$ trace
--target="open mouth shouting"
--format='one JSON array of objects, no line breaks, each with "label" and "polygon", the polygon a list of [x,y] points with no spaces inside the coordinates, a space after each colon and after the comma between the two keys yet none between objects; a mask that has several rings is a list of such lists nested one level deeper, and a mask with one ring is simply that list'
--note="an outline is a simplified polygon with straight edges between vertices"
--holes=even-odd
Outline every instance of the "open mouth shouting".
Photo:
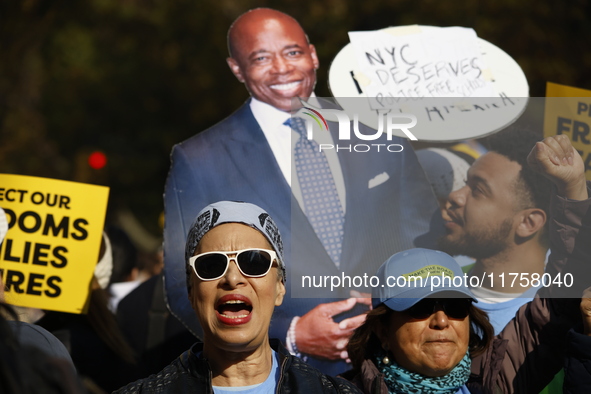
[{"label": "open mouth shouting", "polygon": [[253,307],[248,297],[238,294],[229,294],[220,298],[216,304],[216,314],[220,322],[227,325],[239,325],[247,323],[251,320]]}]

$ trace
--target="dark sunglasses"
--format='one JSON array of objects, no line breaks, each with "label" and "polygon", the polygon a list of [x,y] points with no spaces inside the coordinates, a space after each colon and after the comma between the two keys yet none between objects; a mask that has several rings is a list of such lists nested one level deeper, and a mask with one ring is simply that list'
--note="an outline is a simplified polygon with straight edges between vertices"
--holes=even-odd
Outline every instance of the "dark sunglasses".
[{"label": "dark sunglasses", "polygon": [[439,306],[449,318],[458,319],[463,319],[468,316],[472,300],[466,298],[450,299],[441,299],[427,298],[420,301],[404,312],[414,319],[423,320],[428,318],[437,311],[437,306]]},{"label": "dark sunglasses", "polygon": [[[240,271],[244,276],[251,277],[263,277],[269,272],[273,263],[277,258],[275,251],[263,249],[242,249],[244,250],[221,252],[210,252],[199,254],[189,258],[189,264],[200,279],[204,281],[209,281],[218,279],[224,276],[227,270],[231,259],[235,261]],[[233,257],[228,256],[233,254]]]}]

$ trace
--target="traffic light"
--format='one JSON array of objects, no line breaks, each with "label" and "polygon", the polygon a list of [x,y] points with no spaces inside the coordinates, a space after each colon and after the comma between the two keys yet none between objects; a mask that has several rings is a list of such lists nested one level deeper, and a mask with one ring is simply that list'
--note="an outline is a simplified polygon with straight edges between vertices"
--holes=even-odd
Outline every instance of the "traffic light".
[{"label": "traffic light", "polygon": [[96,170],[99,170],[103,168],[107,165],[107,158],[105,154],[101,151],[93,151],[88,157],[88,165],[92,168]]},{"label": "traffic light", "polygon": [[106,185],[108,184],[107,170],[108,170],[108,159],[106,154],[100,150],[83,148],[76,152],[73,180],[78,182],[95,184]]}]

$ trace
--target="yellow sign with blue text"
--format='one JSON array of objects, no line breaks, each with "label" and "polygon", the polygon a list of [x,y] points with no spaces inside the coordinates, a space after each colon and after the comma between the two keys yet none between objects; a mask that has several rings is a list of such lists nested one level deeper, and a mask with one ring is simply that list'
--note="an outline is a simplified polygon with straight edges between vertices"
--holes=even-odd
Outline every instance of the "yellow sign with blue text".
[{"label": "yellow sign with blue text", "polygon": [[544,137],[552,136],[560,134],[564,134],[569,137],[574,147],[578,150],[582,157],[585,165],[587,179],[591,181],[591,90],[588,90],[547,82],[544,117]]},{"label": "yellow sign with blue text", "polygon": [[6,302],[14,305],[73,313],[84,313],[95,267],[98,262],[109,192],[108,187],[44,178],[16,175],[0,174],[0,207],[4,210],[8,224],[8,231],[0,247],[0,275],[4,283]]}]

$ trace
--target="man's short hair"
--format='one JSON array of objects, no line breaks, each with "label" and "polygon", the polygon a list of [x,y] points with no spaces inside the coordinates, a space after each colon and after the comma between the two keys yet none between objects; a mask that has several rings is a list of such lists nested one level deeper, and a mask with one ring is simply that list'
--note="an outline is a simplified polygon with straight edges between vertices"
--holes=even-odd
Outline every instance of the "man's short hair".
[{"label": "man's short hair", "polygon": [[[544,210],[548,217],[549,213],[550,200],[552,188],[552,184],[547,178],[531,169],[527,162],[527,158],[535,143],[543,139],[542,133],[533,131],[526,126],[516,125],[512,125],[499,132],[486,138],[481,141],[488,151],[497,153],[521,165],[521,169],[519,173],[515,190],[515,194],[520,205],[517,209],[538,208]],[[548,246],[547,231],[543,231],[540,240],[544,246]],[[547,221],[545,227],[546,230],[549,222]]]}]

